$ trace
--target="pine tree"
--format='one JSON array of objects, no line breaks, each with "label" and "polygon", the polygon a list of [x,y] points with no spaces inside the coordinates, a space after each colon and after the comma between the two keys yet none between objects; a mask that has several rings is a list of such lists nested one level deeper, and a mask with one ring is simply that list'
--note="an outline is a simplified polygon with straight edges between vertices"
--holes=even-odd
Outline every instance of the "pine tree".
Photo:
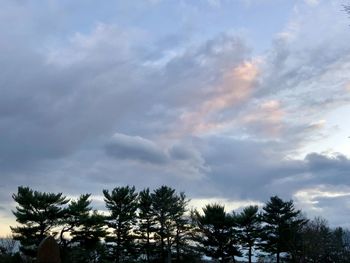
[{"label": "pine tree", "polygon": [[154,242],[153,238],[155,229],[155,221],[154,216],[152,210],[152,197],[149,188],[146,188],[139,193],[138,206],[139,211],[138,216],[139,221],[138,224],[138,232],[140,236],[139,239],[140,252],[146,256],[146,262],[151,262],[151,259],[154,253]]},{"label": "pine tree", "polygon": [[104,198],[107,208],[110,212],[110,215],[106,217],[106,222],[108,226],[113,232],[106,237],[106,241],[109,245],[111,249],[111,255],[116,263],[130,261],[136,256],[135,245],[135,237],[132,231],[136,223],[137,218],[136,215],[136,211],[138,206],[137,201],[137,193],[135,193],[135,187],[125,186],[127,187],[115,187],[110,194],[108,190],[103,190]]},{"label": "pine tree", "polygon": [[19,186],[17,194],[12,195],[13,199],[17,202],[16,211],[13,211],[17,221],[20,225],[16,227],[10,227],[13,233],[14,239],[21,241],[21,250],[26,256],[35,257],[37,248],[41,241],[48,235],[56,235],[55,229],[60,223],[66,211],[63,206],[68,203],[68,199],[60,193],[57,194],[34,191],[28,187]]},{"label": "pine tree", "polygon": [[[152,200],[152,211],[156,223],[155,228],[155,238],[159,240],[159,253],[163,262],[171,262],[172,258],[172,252],[174,244],[176,244],[176,240],[180,237],[180,228],[177,229],[177,221],[179,225],[186,210],[186,205],[187,203],[185,195],[183,193],[178,195],[175,190],[167,186],[162,186],[154,190],[155,191],[151,194]],[[177,258],[181,257],[180,256],[180,240],[178,240],[177,245]]]},{"label": "pine tree", "polygon": [[[63,245],[63,252],[66,252],[68,244],[74,244],[70,251],[68,261],[71,262],[91,262],[98,256],[97,251],[100,245],[101,238],[103,238],[106,234],[104,227],[104,217],[95,211],[92,211],[90,196],[90,194],[83,194],[75,201],[71,201],[68,207],[65,218],[62,220],[65,224],[61,232],[61,238]],[[66,240],[63,236],[67,232],[69,233],[70,239]]]},{"label": "pine tree", "polygon": [[233,261],[235,263],[235,256],[242,256],[238,248],[238,239],[237,232],[235,228],[236,224],[234,215],[226,214],[224,206],[217,204],[212,204],[210,205],[206,205],[203,209],[203,216],[198,211],[194,211],[192,215],[194,223],[196,227],[197,234],[193,240],[197,243],[200,250],[207,256],[220,261],[222,263]]},{"label": "pine tree", "polygon": [[291,245],[297,232],[301,230],[303,226],[307,221],[300,216],[300,210],[295,210],[294,206],[293,201],[289,201],[285,202],[276,196],[270,198],[270,200],[263,208],[264,211],[262,215],[263,229],[261,246],[264,251],[276,255],[276,262],[279,263],[281,253],[285,252],[291,254]]},{"label": "pine tree", "polygon": [[91,201],[89,200],[90,196],[89,194],[85,194],[80,196],[76,201],[72,200],[69,204],[67,209],[65,211],[65,215],[62,219],[62,228],[60,232],[60,241],[64,251],[67,249],[68,245],[72,242],[71,238],[67,238],[65,234],[70,235],[73,230],[81,226],[83,221],[89,216],[89,212],[93,209],[90,207]]},{"label": "pine tree", "polygon": [[189,201],[186,196],[182,191],[177,197],[177,202],[175,203],[173,217],[174,222],[175,226],[175,237],[174,242],[176,254],[176,262],[180,262],[184,256],[190,257],[195,256],[193,250],[189,244],[190,243],[190,239],[192,227],[190,223],[189,217],[184,215],[187,211],[187,206]]},{"label": "pine tree", "polygon": [[239,232],[240,242],[244,248],[248,249],[248,262],[251,263],[252,261],[252,251],[258,240],[261,233],[261,224],[260,217],[258,213],[258,206],[248,206],[236,217],[237,223],[240,230]]}]

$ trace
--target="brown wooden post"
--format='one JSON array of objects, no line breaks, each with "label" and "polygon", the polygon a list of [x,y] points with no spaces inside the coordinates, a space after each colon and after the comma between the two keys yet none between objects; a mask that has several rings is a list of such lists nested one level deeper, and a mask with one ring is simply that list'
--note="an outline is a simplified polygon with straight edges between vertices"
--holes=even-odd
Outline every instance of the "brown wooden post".
[{"label": "brown wooden post", "polygon": [[54,238],[52,236],[48,236],[41,242],[38,248],[37,261],[37,263],[61,263],[60,254],[60,250],[58,245]]}]

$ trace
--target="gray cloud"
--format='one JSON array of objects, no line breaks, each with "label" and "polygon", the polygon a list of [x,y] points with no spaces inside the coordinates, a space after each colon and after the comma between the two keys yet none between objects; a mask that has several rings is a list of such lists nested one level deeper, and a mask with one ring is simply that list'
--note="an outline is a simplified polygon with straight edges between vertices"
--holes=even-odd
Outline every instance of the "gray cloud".
[{"label": "gray cloud", "polygon": [[193,147],[194,146],[183,144],[185,145],[174,145],[170,150],[170,156],[175,159],[178,160],[196,160],[198,161],[202,159],[200,155]]},{"label": "gray cloud", "polygon": [[344,155],[340,153],[336,153],[332,156],[328,157],[320,154],[314,153],[309,153],[305,158],[308,164],[310,170],[318,169],[321,173],[321,171],[327,172],[330,170],[336,169],[340,171],[345,171],[349,170],[350,166],[350,160]]},{"label": "gray cloud", "polygon": [[151,163],[160,164],[167,162],[168,157],[165,151],[163,150],[150,140],[145,139],[138,136],[130,136],[122,134],[117,133],[113,135],[113,136],[110,142],[106,146],[106,150],[107,154],[118,159],[138,160],[143,162],[147,162]]},{"label": "gray cloud", "polygon": [[[157,130],[161,133],[168,132],[176,127],[175,123],[181,111],[198,103],[205,94],[204,90],[210,87],[210,81],[206,78],[214,65],[218,73],[212,72],[214,76],[231,64],[235,65],[241,61],[244,47],[237,38],[220,37],[216,40],[212,40],[191,51],[173,59],[165,65],[163,70],[143,66],[143,61],[136,61],[136,57],[140,55],[138,49],[128,44],[133,37],[113,26],[100,25],[89,35],[76,35],[67,46],[47,55],[33,53],[25,47],[20,53],[13,51],[15,55],[1,61],[7,69],[7,74],[2,75],[2,81],[9,84],[1,87],[0,126],[1,135],[0,166],[9,168],[18,168],[23,165],[50,158],[60,158],[72,154],[89,141],[111,136],[117,126],[127,133],[136,133],[140,132],[146,136]],[[207,61],[204,67],[201,61]],[[16,43],[21,48],[21,43]]]},{"label": "gray cloud", "polygon": [[[335,5],[320,4],[313,14],[294,14],[291,26],[278,36],[268,53],[258,59],[252,57],[250,49],[242,38],[226,33],[219,34],[206,40],[193,41],[188,34],[174,34],[153,40],[142,30],[103,23],[99,23],[91,30],[76,32],[67,30],[75,21],[70,14],[67,22],[52,9],[41,18],[40,27],[34,22],[23,23],[24,29],[12,21],[13,30],[5,30],[4,25],[0,25],[0,65],[3,70],[0,76],[0,175],[2,182],[0,197],[3,207],[11,206],[11,193],[15,192],[18,185],[28,185],[38,190],[62,192],[72,195],[88,192],[99,195],[101,190],[112,185],[134,184],[139,188],[167,184],[187,193],[192,198],[222,197],[231,200],[251,199],[265,201],[270,195],[278,194],[285,198],[296,198],[295,194],[322,186],[335,192],[344,190],[341,185],[349,185],[348,173],[350,166],[348,157],[338,154],[309,153],[305,158],[295,157],[303,145],[326,135],[320,120],[324,114],[342,105],[349,105],[349,94],[344,92],[344,86],[349,80],[350,58],[349,37],[343,33],[348,27],[341,18],[335,22],[329,16],[323,17],[324,10],[337,14]],[[343,223],[346,216],[332,217],[330,212],[337,202],[348,205],[348,196],[325,197],[320,194],[314,198],[332,222]],[[27,4],[23,1],[19,7],[12,3],[0,12],[0,16],[8,19],[11,13],[23,16],[23,21],[34,21],[33,16],[38,12],[22,7]],[[52,24],[66,37],[55,36],[49,29]],[[304,204],[298,199],[299,204],[311,211],[315,208]],[[249,83],[242,87],[242,80],[249,79]],[[74,11],[74,3],[67,10]],[[325,27],[317,27],[321,20]]]}]

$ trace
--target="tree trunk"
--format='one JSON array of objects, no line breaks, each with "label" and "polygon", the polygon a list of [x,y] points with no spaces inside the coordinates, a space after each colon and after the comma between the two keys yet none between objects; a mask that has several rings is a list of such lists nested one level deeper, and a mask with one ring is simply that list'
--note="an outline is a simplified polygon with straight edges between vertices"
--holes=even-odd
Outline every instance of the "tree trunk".
[{"label": "tree trunk", "polygon": [[171,245],[169,235],[167,238],[167,261],[165,262],[170,263],[171,263],[172,258],[171,251]]},{"label": "tree trunk", "polygon": [[149,224],[150,225],[148,221],[147,230],[147,237],[146,252],[147,262],[150,263],[150,250],[149,252],[150,248],[150,228]]},{"label": "tree trunk", "polygon": [[252,248],[253,247],[249,246],[248,256],[248,260],[250,260],[247,262],[251,263],[252,261],[251,262],[252,254]]},{"label": "tree trunk", "polygon": [[167,263],[171,263],[172,259],[171,256],[171,252],[172,251],[168,250],[167,257]]},{"label": "tree trunk", "polygon": [[180,243],[179,230],[179,226],[177,226],[176,239],[176,262],[179,263],[180,261],[180,246],[179,241]]},{"label": "tree trunk", "polygon": [[164,233],[164,227],[162,222],[161,221],[160,228],[160,232],[161,246],[161,250],[162,262],[166,262],[165,251]]},{"label": "tree trunk", "polygon": [[119,263],[120,259],[119,252],[119,248],[117,248],[116,255],[116,257],[115,262],[118,263]]},{"label": "tree trunk", "polygon": [[277,262],[275,263],[280,263],[280,252],[278,250],[277,255]]},{"label": "tree trunk", "polygon": [[121,224],[122,223],[118,222],[117,238],[116,251],[116,263],[119,263],[120,262],[120,258],[121,244]]},{"label": "tree trunk", "polygon": [[[44,223],[40,223],[40,239],[39,243],[43,241],[43,240],[46,236],[45,235],[45,224]],[[39,245],[38,243],[37,245]]]}]

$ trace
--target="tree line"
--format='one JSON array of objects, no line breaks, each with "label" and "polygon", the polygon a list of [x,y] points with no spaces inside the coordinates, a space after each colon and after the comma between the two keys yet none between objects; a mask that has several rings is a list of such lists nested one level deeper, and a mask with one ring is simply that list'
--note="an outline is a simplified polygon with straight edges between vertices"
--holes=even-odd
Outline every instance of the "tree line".
[{"label": "tree line", "polygon": [[260,210],[257,206],[248,206],[239,212],[227,212],[222,204],[207,204],[200,210],[188,210],[189,200],[184,193],[167,186],[162,186],[152,191],[147,187],[138,193],[134,186],[123,186],[108,190],[103,190],[104,201],[107,212],[99,212],[91,207],[91,194],[83,194],[74,200],[70,200],[61,193],[50,193],[35,191],[27,187],[20,186],[12,196],[17,205],[13,213],[18,224],[11,227],[13,239],[20,241],[20,255],[12,255],[4,247],[0,248],[0,262],[34,262],[39,244],[47,236],[54,236],[60,246],[62,262],[80,263],[139,262],[155,263],[160,262],[202,262],[210,260],[222,263],[235,262],[287,262],[296,263],[309,262],[313,263],[350,262],[350,236],[348,231],[341,228],[330,228],[325,220],[321,218],[309,219],[295,208],[293,201],[285,201],[277,196],[271,197]]}]

